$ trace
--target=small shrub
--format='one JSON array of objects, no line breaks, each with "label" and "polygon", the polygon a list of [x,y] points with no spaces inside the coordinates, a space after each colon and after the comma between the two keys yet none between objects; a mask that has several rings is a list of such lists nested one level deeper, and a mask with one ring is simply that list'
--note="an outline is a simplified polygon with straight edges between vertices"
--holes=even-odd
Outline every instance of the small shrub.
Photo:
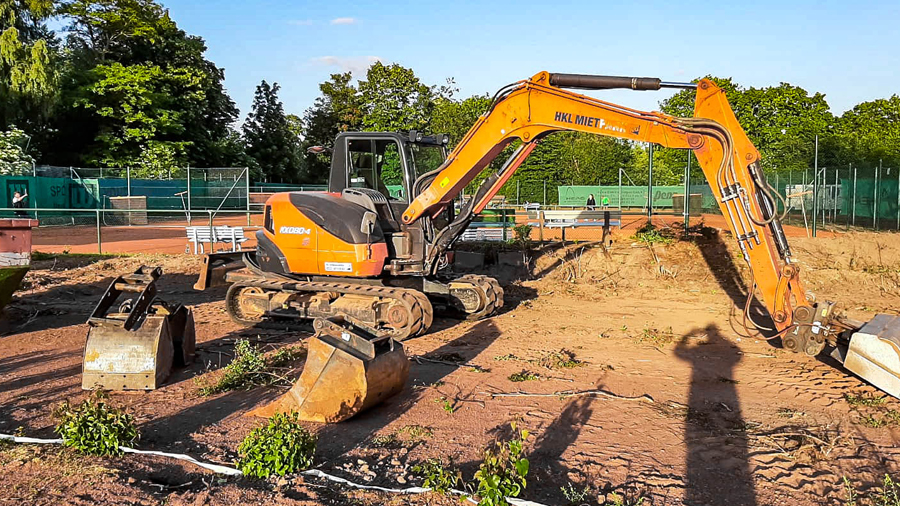
[{"label": "small shrub", "polygon": [[223,368],[223,373],[215,383],[200,387],[200,394],[206,396],[228,391],[240,389],[247,389],[260,384],[271,383],[272,377],[265,374],[267,367],[266,359],[258,347],[251,345],[248,340],[238,340],[235,346],[235,358]]},{"label": "small shrub", "polygon": [[529,469],[529,461],[523,455],[523,444],[529,435],[528,431],[518,431],[515,422],[511,425],[514,433],[513,439],[506,442],[496,441],[485,450],[482,462],[474,477],[478,481],[476,492],[479,499],[478,506],[504,506],[508,505],[507,497],[517,497],[526,487],[526,479]]},{"label": "small shrub", "polygon": [[521,248],[525,249],[529,246],[531,239],[530,239],[532,227],[527,224],[520,224],[513,227],[514,240],[515,244],[519,245]]},{"label": "small shrub", "polygon": [[645,497],[632,498],[625,496],[621,496],[615,493],[613,493],[608,496],[608,500],[604,502],[604,506],[642,506],[644,503]]},{"label": "small shrub", "polygon": [[590,489],[587,485],[581,490],[577,489],[571,482],[564,487],[559,488],[570,505],[581,505],[586,501],[590,494]]},{"label": "small shrub", "polygon": [[398,429],[397,434],[406,434],[411,440],[421,440],[433,437],[433,432],[430,428],[420,425],[407,425]]},{"label": "small shrub", "polygon": [[516,373],[511,374],[508,378],[509,381],[516,382],[520,382],[531,381],[540,379],[539,375],[528,371],[524,369],[523,371]]},{"label": "small shrub", "polygon": [[247,476],[265,478],[273,474],[281,476],[306,469],[311,466],[316,448],[317,437],[301,425],[298,413],[278,413],[271,417],[267,425],[254,428],[238,447],[239,459],[236,466]]},{"label": "small shrub", "polygon": [[119,455],[123,453],[119,446],[129,446],[137,440],[139,435],[132,416],[121,409],[111,406],[100,400],[87,399],[75,408],[65,401],[54,410],[54,417],[60,421],[54,430],[63,440],[63,444],[85,454],[101,456]]},{"label": "small shrub", "polygon": [[423,487],[429,488],[435,492],[445,495],[454,487],[462,482],[461,472],[452,470],[448,464],[446,467],[441,459],[430,459],[424,463],[411,467],[412,472],[418,476],[424,478]]},{"label": "small shrub", "polygon": [[287,346],[276,351],[267,361],[267,365],[270,367],[281,367],[306,357],[307,353],[303,347],[299,346]]}]

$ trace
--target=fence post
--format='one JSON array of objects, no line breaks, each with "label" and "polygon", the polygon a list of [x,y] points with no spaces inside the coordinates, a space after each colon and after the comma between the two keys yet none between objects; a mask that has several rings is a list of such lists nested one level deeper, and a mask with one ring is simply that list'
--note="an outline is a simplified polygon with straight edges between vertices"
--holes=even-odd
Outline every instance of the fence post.
[{"label": "fence post", "polygon": [[543,210],[541,210],[538,215],[539,219],[539,236],[540,242],[543,246],[544,238],[544,223],[545,215]]},{"label": "fence post", "polygon": [[191,208],[192,210],[191,201],[191,185],[190,170],[190,166],[186,166],[186,177],[187,209],[187,222],[188,226],[191,226]]},{"label": "fence post", "polygon": [[814,175],[813,188],[813,210],[812,233],[812,237],[815,238],[817,230],[818,208],[818,181],[819,177],[818,164],[818,135],[815,135],[815,142]]},{"label": "fence post", "polygon": [[692,152],[688,151],[688,160],[685,172],[684,192],[683,213],[685,233],[689,227],[689,210],[690,188],[690,178],[691,160]]},{"label": "fence post", "polygon": [[618,207],[621,212],[622,209],[622,174],[623,168],[619,167],[618,180]]},{"label": "fence post", "polygon": [[502,224],[502,239],[504,242],[507,241],[507,223],[506,208],[505,206],[501,208]]},{"label": "fence post", "polygon": [[514,205],[518,206],[519,205],[520,197],[520,183],[518,179],[517,178],[516,185],[516,204]]},{"label": "fence post", "polygon": [[836,224],[836,220],[838,213],[838,208],[837,204],[840,185],[839,187],[839,171],[837,168],[835,171],[835,176],[834,199],[833,208],[832,221],[833,225]]},{"label": "fence post", "polygon": [[856,209],[856,203],[857,181],[857,169],[852,167],[852,163],[850,163],[848,168],[851,168],[853,172],[853,178],[852,199],[851,220],[851,224],[855,227]]},{"label": "fence post", "polygon": [[547,187],[546,180],[544,180],[543,183],[543,206],[546,207],[547,203]]},{"label": "fence post", "polygon": [[130,171],[130,167],[126,167],[126,175],[127,195],[129,197],[131,197],[131,184]]},{"label": "fence post", "polygon": [[653,143],[649,143],[649,148],[648,187],[647,214],[649,222],[652,218],[653,211],[652,208],[652,188],[653,184],[652,180],[653,172]]},{"label": "fence post", "polygon": [[102,254],[102,246],[101,225],[101,218],[100,213],[101,213],[100,209],[95,209],[96,217],[96,229],[98,250],[98,254]]},{"label": "fence post", "polygon": [[250,193],[249,168],[245,166],[244,171],[244,175],[246,178],[245,190],[246,190],[246,201],[247,223],[248,228],[251,224],[251,216]]},{"label": "fence post", "polygon": [[881,167],[881,162],[880,160],[879,167],[876,168],[874,182],[873,209],[873,229],[878,231],[878,221],[877,217],[878,205],[878,190],[879,174]]}]

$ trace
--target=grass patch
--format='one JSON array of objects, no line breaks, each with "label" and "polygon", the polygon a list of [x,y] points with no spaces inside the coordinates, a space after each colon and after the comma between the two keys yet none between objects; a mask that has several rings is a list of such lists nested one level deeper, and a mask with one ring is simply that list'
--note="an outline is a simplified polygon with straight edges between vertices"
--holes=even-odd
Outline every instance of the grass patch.
[{"label": "grass patch", "polygon": [[852,407],[874,407],[883,405],[886,401],[885,396],[876,396],[869,394],[854,395],[852,394],[844,394],[845,401]]},{"label": "grass patch", "polygon": [[634,234],[633,238],[639,242],[650,245],[655,244],[672,244],[676,239],[676,235],[674,230],[670,228],[659,229],[649,222],[643,226]]},{"label": "grass patch", "polygon": [[398,429],[397,434],[404,434],[414,440],[422,440],[433,437],[433,430],[427,427],[419,425],[407,425]]},{"label": "grass patch", "polygon": [[560,490],[570,506],[574,506],[583,504],[587,502],[590,495],[590,489],[587,485],[583,489],[579,489],[570,482],[565,486],[560,488]]},{"label": "grass patch", "polygon": [[672,343],[675,339],[675,335],[671,327],[664,330],[660,330],[655,328],[644,328],[638,337],[638,341],[642,343],[649,342],[657,346],[660,346]]},{"label": "grass patch", "polygon": [[522,371],[517,373],[511,374],[508,378],[509,381],[516,382],[521,382],[539,380],[541,375],[525,370]]},{"label": "grass patch", "polygon": [[243,440],[238,449],[239,459],[236,465],[246,476],[265,478],[274,474],[281,476],[311,467],[316,449],[317,437],[300,424],[299,416],[296,412],[286,413],[278,413],[270,418],[268,424],[256,428]]},{"label": "grass patch", "polygon": [[521,360],[515,355],[510,353],[510,354],[495,356],[494,359],[496,361],[514,361]]}]

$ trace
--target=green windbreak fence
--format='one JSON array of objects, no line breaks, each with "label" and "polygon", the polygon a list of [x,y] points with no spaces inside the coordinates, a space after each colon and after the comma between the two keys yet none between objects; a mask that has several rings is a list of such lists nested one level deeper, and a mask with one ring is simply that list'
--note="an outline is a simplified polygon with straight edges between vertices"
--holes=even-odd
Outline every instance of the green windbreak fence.
[{"label": "green windbreak fence", "polygon": [[872,219],[876,212],[879,219],[896,219],[898,215],[898,180],[878,180],[876,188],[876,179],[872,179],[857,179],[856,183],[855,206],[853,200],[853,179],[841,179],[841,192],[844,197],[840,199],[841,214],[848,215],[855,209],[856,217]]},{"label": "green windbreak fence", "polygon": [[[610,206],[618,208],[621,194],[621,207],[641,208],[646,207],[648,190],[647,186],[558,186],[559,206],[585,206],[588,198],[592,193],[598,206],[607,198]],[[684,195],[684,186],[654,186],[652,203],[655,208],[673,208],[673,195]],[[692,185],[690,189],[692,194],[701,194],[704,209],[716,207],[716,203],[709,185]]]}]

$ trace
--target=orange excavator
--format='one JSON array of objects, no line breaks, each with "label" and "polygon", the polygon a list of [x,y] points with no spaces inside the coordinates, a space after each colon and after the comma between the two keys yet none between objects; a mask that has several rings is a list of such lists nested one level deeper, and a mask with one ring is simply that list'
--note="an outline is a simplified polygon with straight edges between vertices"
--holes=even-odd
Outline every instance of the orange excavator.
[{"label": "orange excavator", "polygon": [[[558,131],[578,131],[694,151],[751,273],[751,288],[741,321],[746,328],[766,332],[769,338],[779,337],[787,350],[815,356],[827,350],[849,370],[892,395],[900,396],[900,319],[891,315],[878,315],[866,324],[839,318],[835,303],[808,300],[781,224],[774,193],[760,167],[760,155],[739,124],[722,90],[712,82],[670,83],[659,79],[540,72],[531,78],[504,86],[457,146],[445,157],[446,135],[359,132],[338,134],[333,147],[329,190],[325,193],[278,193],[266,201],[263,229],[257,232],[258,249],[246,254],[215,254],[206,256],[197,289],[230,283],[226,299],[227,312],[238,323],[251,324],[270,318],[315,319],[316,336],[310,341],[310,353],[301,377],[284,397],[258,414],[297,409],[305,419],[331,422],[345,419],[402,389],[409,369],[400,340],[427,332],[435,306],[445,307],[471,318],[484,318],[503,305],[503,291],[495,279],[479,275],[453,275],[450,257],[452,245],[544,137]],[[691,119],[635,110],[570,91],[574,89],[603,90],[620,89],[696,88],[695,112]],[[457,211],[453,203],[465,187],[511,143],[519,143],[511,155]],[[768,329],[754,322],[749,313],[750,298],[757,292],[773,321]]]}]

